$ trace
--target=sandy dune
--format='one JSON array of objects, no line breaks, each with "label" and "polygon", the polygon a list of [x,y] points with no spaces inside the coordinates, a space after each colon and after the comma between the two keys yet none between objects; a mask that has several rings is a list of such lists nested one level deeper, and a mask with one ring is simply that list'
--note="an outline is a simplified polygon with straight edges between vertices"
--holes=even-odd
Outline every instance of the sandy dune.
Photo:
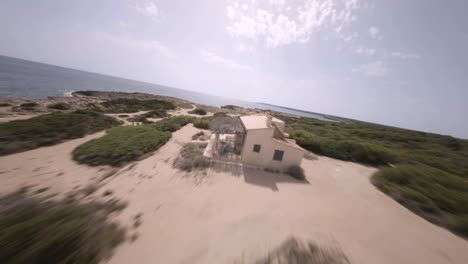
[{"label": "sandy dune", "polygon": [[[188,141],[199,130],[189,125],[174,133],[168,143],[148,158],[128,165],[108,179],[95,195],[99,196],[106,190],[112,190],[116,196],[128,202],[129,206],[117,219],[128,228],[130,235],[138,234],[138,238],[119,247],[108,263],[249,263],[268,252],[290,236],[294,236],[316,242],[321,245],[340,246],[352,263],[468,263],[468,242],[443,229],[431,224],[407,210],[377,190],[367,179],[376,169],[349,162],[320,157],[316,160],[304,160],[303,165],[309,183],[300,183],[289,177],[257,170],[246,170],[240,175],[211,170],[206,173],[188,174],[172,169],[172,161],[178,154],[181,144]],[[83,138],[66,142],[55,146],[42,148],[8,156],[0,157],[0,192],[5,193],[25,184],[37,184],[41,187],[51,187],[50,192],[65,192],[78,185],[82,186],[99,178],[111,170],[106,167],[92,168],[74,163],[69,155],[73,148],[90,139],[102,136],[104,131]],[[141,213],[142,225],[134,227],[134,216]]]}]

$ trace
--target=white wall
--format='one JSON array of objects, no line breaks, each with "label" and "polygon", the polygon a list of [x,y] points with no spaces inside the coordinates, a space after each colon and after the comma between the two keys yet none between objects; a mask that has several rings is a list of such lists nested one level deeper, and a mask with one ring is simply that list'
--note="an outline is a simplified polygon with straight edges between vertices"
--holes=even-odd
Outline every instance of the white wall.
[{"label": "white wall", "polygon": [[[267,128],[265,129],[256,129],[247,131],[241,156],[242,156],[242,160],[245,164],[280,170],[286,169],[292,165],[300,165],[304,154],[303,150],[276,141],[272,138],[273,134],[273,128]],[[279,161],[273,160],[274,150],[280,150],[284,151],[283,161]],[[253,151],[254,144],[258,144],[261,145],[261,149],[259,153]]]}]

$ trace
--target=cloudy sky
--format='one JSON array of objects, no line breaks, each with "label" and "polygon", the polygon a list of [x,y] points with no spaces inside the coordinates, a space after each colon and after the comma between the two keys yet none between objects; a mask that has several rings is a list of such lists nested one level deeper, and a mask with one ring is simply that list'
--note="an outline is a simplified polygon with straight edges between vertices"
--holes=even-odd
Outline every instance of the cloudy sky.
[{"label": "cloudy sky", "polygon": [[0,4],[0,54],[112,75],[249,101],[263,102],[390,125],[454,135],[468,138],[468,52],[468,20],[465,1],[414,0],[410,1],[334,0],[257,0],[235,1],[213,0],[182,1],[172,0],[120,0],[40,1],[4,0]]}]

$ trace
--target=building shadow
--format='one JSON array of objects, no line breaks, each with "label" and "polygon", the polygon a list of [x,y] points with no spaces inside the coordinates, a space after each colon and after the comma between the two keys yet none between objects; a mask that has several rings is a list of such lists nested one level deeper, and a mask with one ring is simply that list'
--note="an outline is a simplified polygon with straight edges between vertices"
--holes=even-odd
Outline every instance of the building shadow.
[{"label": "building shadow", "polygon": [[244,180],[246,183],[256,185],[261,187],[270,189],[275,192],[279,191],[277,184],[279,183],[300,184],[311,184],[306,180],[298,180],[288,175],[281,173],[271,172],[256,168],[252,168],[244,167],[243,170]]}]

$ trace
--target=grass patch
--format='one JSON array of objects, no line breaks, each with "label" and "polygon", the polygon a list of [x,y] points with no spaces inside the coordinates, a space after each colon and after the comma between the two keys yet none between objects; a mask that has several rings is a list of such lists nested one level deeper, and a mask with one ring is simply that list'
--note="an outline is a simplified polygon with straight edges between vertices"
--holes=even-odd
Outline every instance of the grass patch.
[{"label": "grass patch", "polygon": [[0,155],[4,155],[32,149],[43,146],[56,144],[64,140],[82,137],[87,134],[93,133],[119,124],[119,122],[113,118],[91,111],[79,110],[71,113],[53,113],[39,116],[24,120],[17,120],[0,124]]},{"label": "grass patch", "polygon": [[173,166],[178,169],[190,172],[194,170],[203,170],[209,167],[210,163],[209,159],[203,156],[204,145],[193,143],[186,143],[182,148],[180,152],[179,156],[174,162]]},{"label": "grass patch", "polygon": [[36,197],[28,197],[23,190],[0,198],[0,248],[0,263],[86,263],[97,264],[111,256],[114,248],[125,240],[125,231],[117,225],[108,221],[109,214],[116,210],[123,208],[111,203],[107,204],[95,202],[82,203],[69,199],[54,201]]},{"label": "grass patch", "polygon": [[67,110],[71,109],[71,107],[68,103],[62,102],[56,102],[58,103],[54,103],[47,105],[47,108],[51,109],[62,110]]},{"label": "grass patch", "polygon": [[468,182],[467,180],[435,168],[424,165],[402,165],[392,168],[389,167],[383,168],[374,175],[372,179],[373,183],[381,190],[408,208],[435,223],[444,226],[465,236],[468,236]]},{"label": "grass patch", "polygon": [[158,109],[158,110],[149,111],[149,112],[139,115],[136,116],[132,118],[129,118],[128,121],[133,122],[141,122],[147,124],[154,123],[146,118],[161,118],[169,116],[166,111],[167,110],[162,109]]},{"label": "grass patch", "polygon": [[104,111],[110,113],[132,113],[140,111],[149,110],[157,110],[161,109],[166,110],[174,109],[177,107],[172,103],[167,101],[155,99],[148,100],[130,99],[118,98],[120,99],[114,99],[106,101],[100,104],[104,107]]},{"label": "grass patch", "polygon": [[204,109],[200,108],[195,108],[195,109],[188,112],[188,113],[192,114],[201,115],[206,115],[207,113],[208,112]]},{"label": "grass patch", "polygon": [[106,135],[100,138],[89,141],[75,148],[72,153],[73,159],[80,163],[83,163],[94,166],[106,164],[108,165],[117,166],[129,161],[135,160],[147,153],[157,150],[170,139],[171,133],[160,131],[150,126],[125,126],[123,127],[116,127],[109,130]]},{"label": "grass patch", "polygon": [[171,116],[154,123],[152,126],[153,126],[159,130],[163,131],[174,132],[178,130],[189,123],[193,122],[196,118],[189,116]]},{"label": "grass patch", "polygon": [[199,119],[194,120],[193,123],[194,127],[201,129],[209,129],[210,125],[210,122],[208,120],[197,118]]}]

